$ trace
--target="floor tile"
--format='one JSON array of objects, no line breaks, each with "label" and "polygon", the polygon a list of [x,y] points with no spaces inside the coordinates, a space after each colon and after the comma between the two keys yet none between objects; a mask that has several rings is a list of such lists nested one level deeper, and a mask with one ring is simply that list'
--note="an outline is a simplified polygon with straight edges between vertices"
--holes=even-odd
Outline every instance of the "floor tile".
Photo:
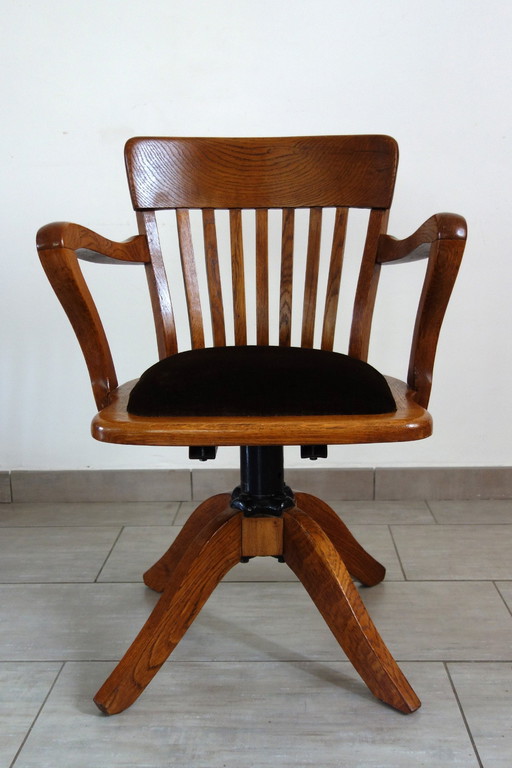
[{"label": "floor tile", "polygon": [[10,765],[30,728],[54,682],[61,667],[61,663],[0,663],[0,765],[6,768]]},{"label": "floor tile", "polygon": [[512,764],[512,711],[511,702],[512,680],[512,663],[451,663],[448,668],[484,768],[509,768]]},{"label": "floor tile", "polygon": [[414,686],[422,691],[423,708],[407,718],[374,700],[348,663],[263,663],[250,666],[234,663],[165,665],[139,700],[126,712],[108,719],[99,713],[91,701],[91,691],[99,686],[108,672],[108,664],[67,664],[18,758],[16,768],[88,768],[92,765],[127,768],[137,766],[147,768],[239,768],[240,764],[258,768],[273,766],[338,768],[344,764],[364,768],[410,768],[427,765],[432,768],[479,768],[444,667],[439,664],[409,664],[405,670]]},{"label": "floor tile", "polygon": [[428,504],[437,522],[443,524],[479,524],[483,525],[498,524],[512,524],[512,499],[483,499],[481,500],[463,500],[429,501]]},{"label": "floor tile", "polygon": [[36,582],[79,582],[94,581],[119,533],[119,528],[97,527],[84,527],[80,528],[66,527],[28,528],[2,528],[0,539],[0,583]]},{"label": "floor tile", "polygon": [[373,588],[361,590],[364,601],[375,623],[391,650],[398,659],[421,660],[512,660],[512,618],[492,582],[441,582],[385,582]]},{"label": "floor tile", "polygon": [[[121,582],[140,581],[145,570],[151,566],[168,548],[180,530],[177,526],[167,527],[153,526],[151,527],[125,527],[114,547],[98,579],[102,582]],[[388,527],[376,525],[351,525],[352,532],[365,548],[387,568],[386,576],[387,580],[402,580],[404,577]],[[224,581],[297,581],[296,577],[290,569],[272,557],[258,557],[250,559],[249,563],[236,565],[225,577]]]},{"label": "floor tile", "polygon": [[445,525],[430,526],[392,526],[392,532],[407,580],[426,580],[437,578],[444,580],[457,580],[512,579],[512,525]]},{"label": "floor tile", "polygon": [[53,503],[16,503],[0,506],[0,526],[111,526],[134,525],[169,525],[174,522],[180,503],[176,502],[101,502]]},{"label": "floor tile", "polygon": [[[143,624],[158,596],[140,584],[45,584],[39,585],[7,585],[0,588],[0,660],[114,660],[120,658]],[[360,591],[380,634],[398,660],[512,660],[512,616],[492,583],[405,582],[395,581]],[[254,660],[336,660],[344,658],[343,653],[301,584],[284,582],[236,583],[223,582],[214,592],[172,656],[179,661]]]},{"label": "floor tile", "polygon": [[119,659],[142,626],[157,598],[157,594],[139,584],[124,585],[72,584],[21,584],[0,586],[0,660],[29,660],[33,661]]},{"label": "floor tile", "polygon": [[350,526],[354,524],[427,524],[436,522],[424,501],[384,501],[328,501],[329,505],[337,512],[345,523]]}]

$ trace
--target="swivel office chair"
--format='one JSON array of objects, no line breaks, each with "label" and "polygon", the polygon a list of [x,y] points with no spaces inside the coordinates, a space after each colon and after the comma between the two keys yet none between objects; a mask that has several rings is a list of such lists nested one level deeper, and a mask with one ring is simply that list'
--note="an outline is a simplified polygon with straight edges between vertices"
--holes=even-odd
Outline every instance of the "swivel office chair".
[{"label": "swivel office chair", "polygon": [[[283,446],[298,445],[304,458],[325,457],[328,445],[419,440],[432,434],[432,420],[427,410],[438,335],[464,249],[466,234],[465,220],[454,214],[436,214],[404,241],[385,234],[399,156],[395,141],[387,136],[328,136],[262,139],[134,138],[125,147],[126,168],[140,234],[122,243],[112,242],[78,224],[52,223],[38,231],[37,245],[42,264],[75,330],[87,363],[98,412],[92,423],[92,436],[103,442],[160,446],[188,446],[192,458],[214,458],[217,446],[241,446],[241,481],[233,492],[221,493],[199,505],[167,552],[144,575],[145,584],[163,594],[136,639],[94,698],[101,711],[112,715],[132,704],[173,650],[219,581],[239,561],[256,556],[276,556],[296,573],[359,674],[376,697],[406,714],[420,707],[419,700],[380,637],[361,600],[351,577],[370,587],[383,579],[386,570],[357,543],[335,512],[322,499],[291,490],[284,481]],[[119,386],[106,334],[79,266],[79,259],[116,264],[143,264],[148,283],[160,359],[138,379]],[[371,324],[381,266],[426,259],[426,269],[414,327],[407,382],[384,376],[367,363]],[[368,209],[368,225],[356,289],[347,355],[334,351],[338,301],[350,208]],[[185,343],[175,324],[172,296],[179,279],[175,267],[168,283],[156,216],[174,210],[190,337]],[[297,209],[308,209],[308,233],[304,244],[295,236]],[[278,253],[269,244],[275,210],[282,211]],[[224,250],[217,232],[223,214],[229,220],[229,245]],[[204,252],[207,296],[203,297],[196,253]],[[203,244],[196,248],[191,217],[201,217]],[[223,257],[227,249],[232,288],[228,302]],[[320,302],[321,260],[326,259],[325,298]],[[302,281],[297,273],[301,248],[306,271]],[[243,227],[252,219],[251,244]],[[277,293],[272,292],[272,275],[277,275]],[[324,253],[328,220],[330,245]],[[256,275],[250,292],[248,274]],[[300,339],[293,324],[299,317]]]}]

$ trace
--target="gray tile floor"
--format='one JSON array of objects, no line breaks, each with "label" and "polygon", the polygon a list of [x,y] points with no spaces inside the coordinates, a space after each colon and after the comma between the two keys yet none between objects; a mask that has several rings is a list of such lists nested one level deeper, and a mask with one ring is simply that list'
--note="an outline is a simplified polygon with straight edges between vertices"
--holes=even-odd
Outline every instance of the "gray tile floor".
[{"label": "gray tile floor", "polygon": [[102,716],[91,701],[94,693],[133,638],[158,597],[142,585],[141,573],[166,549],[195,503],[0,504],[0,768],[142,767],[147,768],[224,768],[265,766],[383,768],[474,768],[511,768],[512,757],[512,501],[331,502],[358,538],[388,569],[385,583],[360,592],[380,631],[424,703],[418,713],[405,717],[375,700],[355,674],[304,591],[286,566],[264,557],[236,567],[214,593],[180,645],[140,699],[126,712],[110,718]]}]

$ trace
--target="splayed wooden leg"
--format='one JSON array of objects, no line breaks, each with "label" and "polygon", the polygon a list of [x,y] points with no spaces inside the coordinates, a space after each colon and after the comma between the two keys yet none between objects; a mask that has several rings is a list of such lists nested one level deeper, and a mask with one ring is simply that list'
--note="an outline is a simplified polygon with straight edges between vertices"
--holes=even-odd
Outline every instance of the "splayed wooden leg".
[{"label": "splayed wooden leg", "polygon": [[284,559],[303,584],[354,667],[375,696],[401,712],[410,713],[416,710],[421,704],[419,700],[379,635],[351,579],[348,571],[329,538],[309,515],[296,507],[284,513]]},{"label": "splayed wooden leg", "polygon": [[241,560],[241,515],[229,509],[218,514],[193,540],[182,555],[171,582],[166,588],[139,634],[94,698],[95,703],[105,714],[115,714],[124,710],[136,700],[179,642],[218,583],[231,568]]}]

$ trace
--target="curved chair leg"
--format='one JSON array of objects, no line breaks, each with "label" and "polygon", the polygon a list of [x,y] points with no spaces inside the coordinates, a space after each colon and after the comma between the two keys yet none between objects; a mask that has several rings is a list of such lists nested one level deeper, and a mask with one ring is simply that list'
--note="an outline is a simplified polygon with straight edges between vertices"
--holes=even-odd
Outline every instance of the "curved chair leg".
[{"label": "curved chair leg", "polygon": [[173,543],[162,557],[144,573],[143,577],[145,585],[158,592],[162,592],[173,575],[175,569],[189,546],[194,539],[218,514],[229,507],[231,495],[226,493],[216,495],[201,503],[190,516]]},{"label": "curved chair leg", "polygon": [[350,574],[365,586],[374,586],[383,580],[386,572],[385,567],[372,557],[358,542],[347,527],[333,509],[323,501],[312,495],[304,493],[295,493],[297,507],[308,514],[328,536],[347,568]]},{"label": "curved chair leg", "polygon": [[309,515],[296,507],[284,512],[284,559],[303,584],[354,667],[375,696],[395,708],[405,713],[414,712],[422,704],[419,700],[379,635],[344,565],[329,538]]},{"label": "curved chair leg", "polygon": [[231,568],[241,560],[241,515],[229,509],[218,514],[208,527],[199,533],[183,555],[175,572],[173,580],[165,590],[137,637],[94,698],[95,703],[106,714],[116,714],[124,710],[136,700],[179,642],[218,583]]}]

